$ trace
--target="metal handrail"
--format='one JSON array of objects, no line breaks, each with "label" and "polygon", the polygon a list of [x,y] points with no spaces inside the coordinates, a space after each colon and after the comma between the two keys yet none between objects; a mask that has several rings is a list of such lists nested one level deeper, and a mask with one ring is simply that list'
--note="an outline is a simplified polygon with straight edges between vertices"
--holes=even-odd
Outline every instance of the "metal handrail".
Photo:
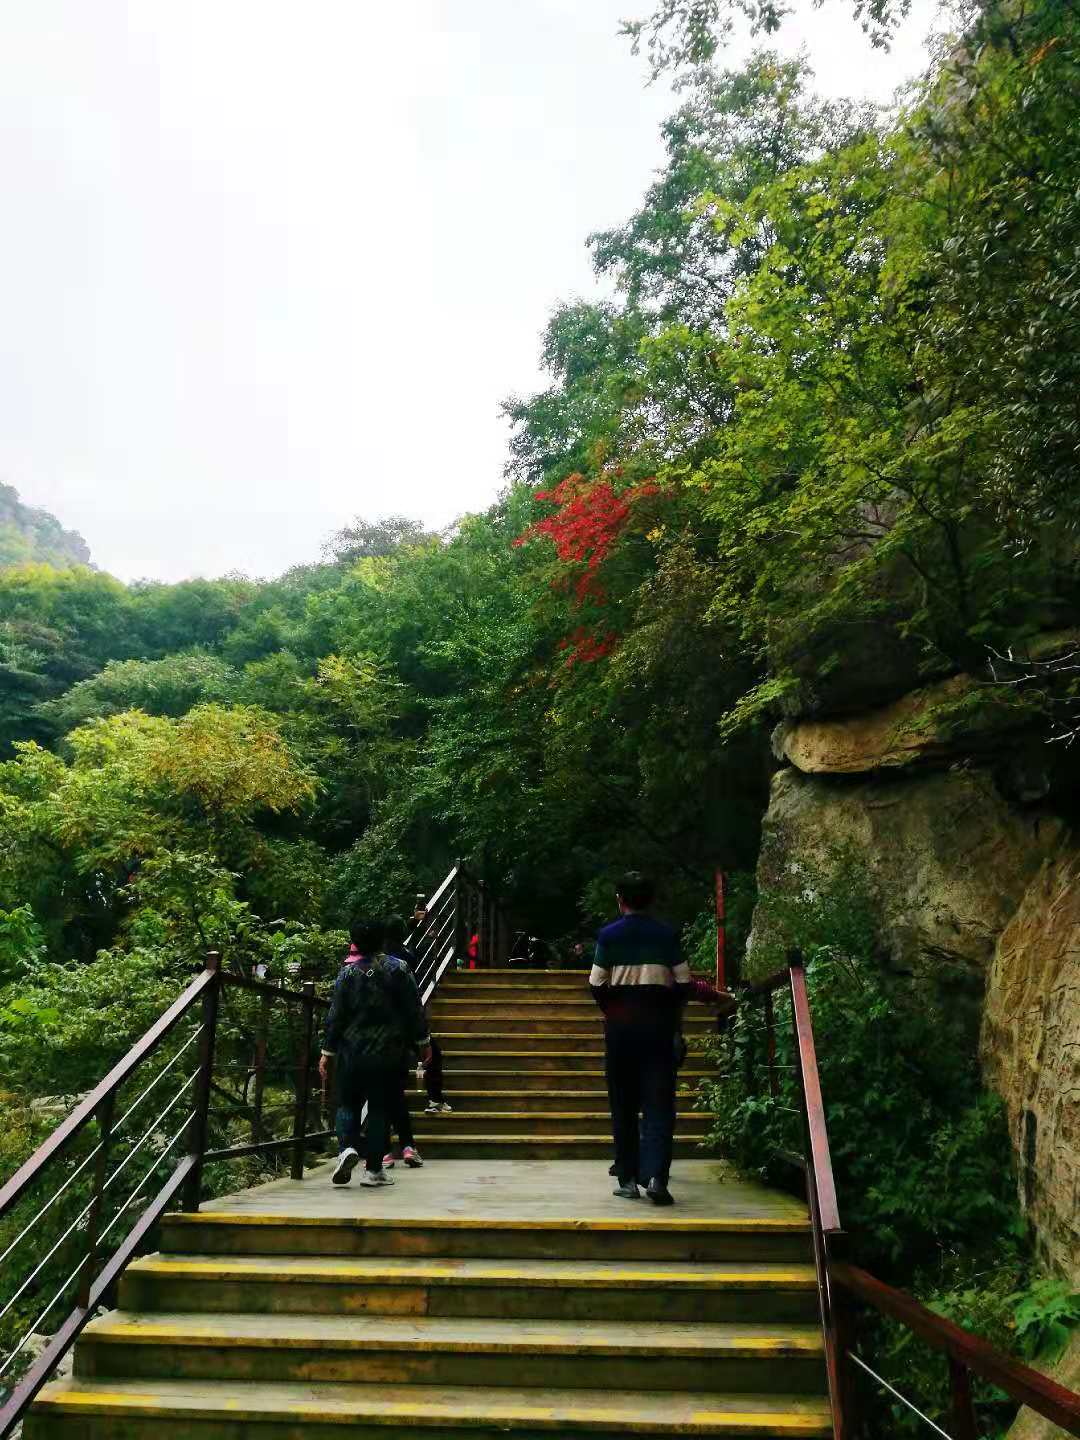
[{"label": "metal handrail", "polygon": [[0,1219],[13,1206],[49,1163],[96,1115],[104,1099],[116,1090],[184,1016],[194,1003],[214,981],[214,974],[208,966],[193,980],[172,1005],[93,1090],[64,1120],[0,1190]]},{"label": "metal handrail", "polygon": [[[0,1405],[0,1440],[6,1440],[108,1290],[143,1242],[152,1225],[179,1194],[184,1208],[197,1210],[203,1161],[292,1150],[292,1175],[302,1174],[304,1151],[328,1138],[328,1130],[309,1130],[308,1115],[312,1091],[315,1016],[329,1004],[315,993],[310,981],[299,992],[221,971],[219,956],[211,952],[204,968],[141,1038],[0,1189],[0,1220],[12,1210],[34,1185],[47,1178],[53,1166],[92,1120],[98,1125],[97,1141],[4,1250],[5,1263],[58,1200],[93,1166],[90,1197],[64,1225],[62,1232],[7,1301],[4,1314],[13,1308],[66,1243],[80,1244],[80,1260],[5,1359],[3,1369],[9,1368],[36,1329],[75,1285],[77,1300],[44,1349]],[[300,1063],[294,1067],[295,1103],[291,1136],[216,1150],[207,1148],[207,1125],[212,1091],[219,994],[228,986],[263,997],[264,1016],[274,1000],[303,1007]],[[128,1152],[110,1172],[108,1162],[109,1147],[136,1109],[195,1044],[199,1043],[198,1063],[142,1134],[124,1142]],[[194,1087],[194,1098],[180,1129],[165,1143],[130,1193],[123,1193],[116,1212],[101,1224],[105,1198],[134,1159],[157,1135],[161,1123]],[[201,1022],[114,1123],[115,1100],[126,1082],[198,1003],[202,1008]],[[96,1276],[100,1245],[139,1202],[140,1214]],[[187,1147],[165,1182],[149,1200],[140,1199],[162,1165],[181,1143]]]},{"label": "metal handrail", "polygon": [[[865,1371],[947,1440],[978,1440],[971,1381],[974,1373],[1073,1436],[1080,1436],[1080,1395],[1007,1355],[979,1337],[930,1310],[909,1295],[882,1282],[864,1269],[843,1262],[831,1252],[842,1235],[804,966],[800,952],[791,951],[787,969],[740,988],[740,1003],[763,1002],[770,1086],[774,1100],[779,1096],[774,1074],[776,1067],[774,996],[786,987],[791,997],[796,1069],[800,1084],[805,1143],[801,1162],[805,1170],[832,1420],[836,1440],[852,1440],[857,1422],[853,1365]],[[927,1344],[945,1354],[950,1364],[950,1432],[944,1431],[874,1371],[855,1353],[852,1302],[856,1300],[901,1323]]]},{"label": "metal handrail", "polygon": [[[210,953],[203,969],[142,1037],[0,1189],[0,1221],[38,1183],[91,1121],[97,1124],[97,1141],[3,1252],[5,1262],[70,1187],[93,1166],[90,1198],[4,1308],[10,1310],[76,1232],[83,1246],[79,1261],[34,1323],[40,1324],[75,1284],[77,1300],[44,1349],[0,1405],[0,1440],[6,1439],[159,1218],[178,1196],[183,1209],[198,1210],[203,1163],[290,1150],[292,1178],[302,1178],[305,1151],[331,1137],[329,1129],[309,1130],[309,1113],[313,1091],[316,1016],[328,1008],[329,1001],[315,995],[311,980],[297,990],[222,971],[218,954]],[[251,1143],[209,1148],[208,1125],[214,1085],[219,998],[230,987],[260,997],[255,1066],[243,1068],[257,1080]],[[421,943],[430,941],[419,967],[426,1004],[459,949],[464,926],[476,913],[487,956],[496,954],[504,917],[482,883],[465,874],[458,862],[431,897]],[[262,1098],[270,1010],[275,1000],[302,1008],[298,1054],[290,1067],[295,1093],[292,1133],[288,1137],[262,1138]],[[190,1049],[198,1043],[198,1064],[140,1138],[128,1141],[128,1154],[108,1173],[109,1146],[137,1108]],[[160,1124],[194,1086],[190,1113],[107,1223],[101,1225],[105,1196],[136,1155],[156,1136]],[[199,1024],[115,1123],[112,1115],[120,1089],[197,1004],[202,1008]],[[100,1244],[130,1212],[136,1200],[142,1208],[132,1228],[102,1264]],[[162,1164],[181,1143],[186,1147],[169,1176],[150,1200],[139,1200]],[[8,1366],[26,1344],[32,1326],[6,1358]]]}]

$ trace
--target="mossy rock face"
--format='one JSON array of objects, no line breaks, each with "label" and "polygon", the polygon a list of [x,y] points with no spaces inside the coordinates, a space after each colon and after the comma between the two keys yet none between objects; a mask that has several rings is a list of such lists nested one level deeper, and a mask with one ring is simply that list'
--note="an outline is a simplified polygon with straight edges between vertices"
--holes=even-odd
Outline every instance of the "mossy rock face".
[{"label": "mossy rock face", "polygon": [[979,682],[967,675],[957,675],[938,684],[909,693],[883,707],[846,718],[784,722],[774,731],[773,746],[777,759],[786,760],[805,774],[859,774],[882,770],[897,770],[920,764],[939,764],[962,756],[1000,748],[1003,740],[1032,725],[1040,713],[1019,690]]},{"label": "mossy rock face", "polygon": [[[1030,882],[1020,904],[997,942],[988,980],[982,1028],[981,1056],[986,1083],[1005,1100],[1017,1159],[1019,1198],[1035,1234],[1039,1256],[1049,1269],[1080,1285],[1080,1070],[1080,849],[1075,836],[1066,836],[1055,856],[1047,860]],[[1080,1349],[1074,1354],[1072,1384],[1080,1380]],[[1057,1432],[1032,1430],[1032,1436]]]},{"label": "mossy rock face", "polygon": [[[1060,843],[1062,823],[1007,802],[988,770],[967,769],[854,779],[804,774],[788,767],[774,777],[770,806],[764,824],[757,883],[762,894],[800,895],[812,877],[828,876],[841,853],[855,858],[880,911],[882,939],[891,965],[979,995],[998,940],[1043,861]],[[771,964],[779,937],[772,935],[767,907],[759,905],[755,916],[750,965]]]}]

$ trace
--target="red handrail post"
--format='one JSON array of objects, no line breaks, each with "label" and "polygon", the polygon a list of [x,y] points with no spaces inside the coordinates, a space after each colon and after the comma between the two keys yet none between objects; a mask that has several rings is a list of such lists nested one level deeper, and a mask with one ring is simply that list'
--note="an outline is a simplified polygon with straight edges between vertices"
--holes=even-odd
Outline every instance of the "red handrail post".
[{"label": "red handrail post", "polygon": [[311,1067],[314,1033],[314,981],[305,981],[302,986],[304,998],[303,1005],[303,1036],[300,1062],[296,1074],[296,1098],[292,1142],[291,1178],[296,1181],[303,1179],[303,1168],[311,1085]]},{"label": "red handrail post", "polygon": [[200,1201],[203,1159],[207,1146],[208,1119],[221,982],[221,958],[219,953],[211,951],[207,954],[205,968],[212,976],[212,981],[203,992],[198,1079],[196,1083],[195,1104],[189,1128],[188,1152],[193,1162],[184,1182],[182,1194],[182,1210],[197,1213]]},{"label": "red handrail post", "polygon": [[727,989],[726,962],[726,923],[725,882],[723,870],[717,868],[715,874],[715,900],[717,932],[716,937],[716,988],[722,992]]}]

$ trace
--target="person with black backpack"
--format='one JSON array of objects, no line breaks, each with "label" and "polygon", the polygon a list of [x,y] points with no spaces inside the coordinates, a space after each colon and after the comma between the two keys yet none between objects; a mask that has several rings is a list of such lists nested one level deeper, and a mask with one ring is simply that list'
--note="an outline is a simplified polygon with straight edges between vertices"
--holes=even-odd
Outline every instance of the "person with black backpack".
[{"label": "person with black backpack", "polygon": [[[403,1072],[419,1057],[430,1058],[430,1036],[416,983],[403,960],[383,953],[384,926],[380,921],[356,920],[350,928],[352,946],[336,982],[318,1068],[325,1083],[336,1066],[339,1116],[357,1116],[366,1098],[368,1110],[364,1147],[365,1169],[360,1184],[374,1187],[394,1184],[382,1162],[389,1148],[390,1127]],[[339,1185],[348,1183],[361,1155],[345,1130],[355,1128],[355,1120],[339,1126],[339,1161],[331,1180]]]}]

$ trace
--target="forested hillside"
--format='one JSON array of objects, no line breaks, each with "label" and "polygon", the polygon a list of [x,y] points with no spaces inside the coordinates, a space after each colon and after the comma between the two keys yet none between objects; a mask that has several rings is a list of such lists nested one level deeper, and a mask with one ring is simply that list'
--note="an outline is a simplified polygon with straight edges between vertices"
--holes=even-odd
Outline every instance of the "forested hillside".
[{"label": "forested hillside", "polygon": [[20,501],[18,493],[13,487],[0,483],[0,567],[30,561],[36,561],[58,566],[78,564],[85,565],[90,563],[90,551],[81,535],[64,529],[58,520],[46,511],[26,506]]},{"label": "forested hillside", "polygon": [[[350,912],[400,907],[463,853],[504,894],[522,922],[557,940],[581,934],[609,912],[612,877],[631,864],[659,875],[667,909],[701,944],[713,868],[732,876],[734,950],[748,931],[777,720],[853,714],[955,675],[973,678],[916,719],[918,737],[1021,735],[1072,776],[1068,737],[1077,727],[1075,658],[1061,637],[1080,624],[1080,68],[1080,16],[1065,0],[1019,6],[978,5],[897,117],[817,97],[807,68],[762,49],[739,71],[705,60],[678,4],[653,36],[657,64],[685,62],[679,108],[664,126],[665,165],[626,223],[587,242],[614,298],[559,306],[541,341],[549,388],[507,401],[512,460],[498,503],[437,536],[402,518],[359,522],[335,538],[325,559],[266,583],[240,579],[126,586],[83,566],[9,562],[0,572],[0,1057],[7,1090],[26,1097],[85,1086],[145,1025],[208,946],[241,966],[266,957],[330,969]],[[881,1123],[902,1103],[918,1121],[871,1200],[855,1146],[845,1161],[879,1260],[959,1295],[978,1266],[964,1247],[1013,1232],[1016,1221],[1006,1133],[979,1088],[973,1038],[961,1023],[946,1062],[880,1101],[859,1060],[851,1073]],[[880,949],[864,902],[807,915],[788,915],[828,954],[851,942],[872,969]],[[932,1150],[947,1172],[909,1234],[897,1221],[903,1175]],[[893,1002],[875,970],[862,1038],[880,1073],[890,1048],[875,1025]],[[761,1126],[727,1094],[727,1141],[754,1164]],[[1075,815],[1075,775],[1040,791],[1063,822]],[[936,995],[906,1033],[913,1054],[927,1055]],[[1006,1328],[1007,1291],[1024,1267],[1015,1251],[989,1327]],[[4,1143],[25,1144],[29,1120],[22,1110]]]}]

